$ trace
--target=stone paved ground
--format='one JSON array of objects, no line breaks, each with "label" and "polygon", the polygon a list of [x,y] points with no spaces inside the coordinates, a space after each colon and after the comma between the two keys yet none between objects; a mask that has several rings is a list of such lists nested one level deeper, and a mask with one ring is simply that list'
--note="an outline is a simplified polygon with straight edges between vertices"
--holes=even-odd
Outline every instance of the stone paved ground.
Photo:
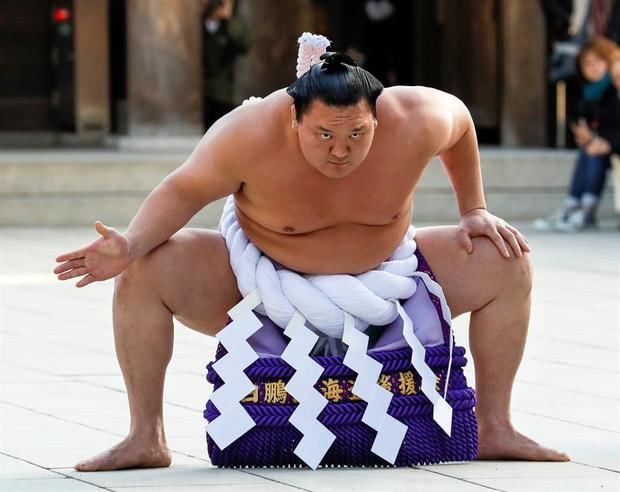
[{"label": "stone paved ground", "polygon": [[[567,451],[574,460],[570,463],[479,462],[398,469],[252,470],[219,470],[209,463],[203,438],[202,409],[210,389],[204,379],[204,366],[214,353],[214,340],[177,326],[175,351],[168,375],[165,397],[165,416],[169,444],[175,455],[171,469],[126,471],[90,474],[74,472],[73,463],[114,444],[128,429],[126,396],[114,354],[111,324],[111,281],[78,290],[71,284],[57,282],[51,272],[56,254],[84,245],[93,237],[89,229],[0,228],[0,491],[47,490],[189,491],[212,486],[224,486],[231,490],[337,490],[354,487],[358,490],[433,490],[582,491],[620,490],[620,397],[619,364],[620,234],[608,226],[605,230],[571,236],[535,233],[525,225],[522,229],[530,237],[536,266],[533,312],[528,345],[515,388],[513,404],[515,422],[522,431],[551,446]],[[458,344],[466,344],[467,317],[455,320]]]}]

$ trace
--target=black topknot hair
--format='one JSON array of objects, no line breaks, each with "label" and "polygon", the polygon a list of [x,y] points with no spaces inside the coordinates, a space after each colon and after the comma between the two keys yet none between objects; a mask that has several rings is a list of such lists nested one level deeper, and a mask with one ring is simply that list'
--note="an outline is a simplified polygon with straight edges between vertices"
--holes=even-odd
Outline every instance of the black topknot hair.
[{"label": "black topknot hair", "polygon": [[285,91],[293,98],[298,122],[302,119],[303,115],[314,100],[319,100],[330,106],[347,106],[356,104],[361,100],[366,100],[371,109],[372,113],[376,115],[376,100],[383,90],[383,84],[369,72],[357,65],[354,59],[345,53],[337,52],[327,52],[322,54],[320,58],[322,61],[314,65],[290,85]]}]

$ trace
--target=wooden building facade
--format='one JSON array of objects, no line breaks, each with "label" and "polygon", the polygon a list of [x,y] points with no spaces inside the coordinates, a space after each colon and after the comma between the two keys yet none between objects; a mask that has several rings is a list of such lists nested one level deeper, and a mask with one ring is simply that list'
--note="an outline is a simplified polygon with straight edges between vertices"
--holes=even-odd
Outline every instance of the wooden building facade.
[{"label": "wooden building facade", "polygon": [[[481,142],[506,146],[547,146],[552,140],[546,74],[546,38],[544,17],[538,0],[391,0],[393,12],[387,17],[369,15],[366,2],[359,0],[238,0],[237,11],[251,29],[253,41],[249,54],[240,59],[236,68],[236,91],[239,101],[251,95],[262,96],[291,82],[295,72],[296,40],[300,33],[307,30],[324,34],[333,41],[334,50],[357,52],[365,65],[387,84],[420,84],[439,88],[457,95],[468,105],[476,123]],[[99,135],[156,136],[198,135],[204,131],[201,124],[201,10],[205,0],[5,0],[0,15],[0,71],[0,132],[58,132]]]}]

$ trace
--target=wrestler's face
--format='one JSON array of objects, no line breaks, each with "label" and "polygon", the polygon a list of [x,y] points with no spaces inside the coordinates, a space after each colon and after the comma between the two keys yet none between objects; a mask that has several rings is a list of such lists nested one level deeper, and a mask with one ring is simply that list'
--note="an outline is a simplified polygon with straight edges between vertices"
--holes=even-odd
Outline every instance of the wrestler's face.
[{"label": "wrestler's face", "polygon": [[596,53],[588,51],[581,58],[580,64],[582,73],[586,79],[591,82],[597,81],[604,77],[608,69],[607,62],[603,58],[599,57]]},{"label": "wrestler's face", "polygon": [[301,121],[297,120],[294,106],[291,107],[292,125],[293,130],[297,132],[301,151],[308,163],[318,171],[328,177],[333,178],[342,178],[354,171],[365,159],[370,149],[377,123],[367,102],[363,101],[349,106],[331,106],[315,99],[304,113]]}]

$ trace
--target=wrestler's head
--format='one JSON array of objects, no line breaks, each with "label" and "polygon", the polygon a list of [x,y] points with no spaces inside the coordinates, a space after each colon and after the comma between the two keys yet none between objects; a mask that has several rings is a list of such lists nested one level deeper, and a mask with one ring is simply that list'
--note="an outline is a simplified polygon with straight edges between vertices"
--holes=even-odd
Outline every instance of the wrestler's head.
[{"label": "wrestler's head", "polygon": [[324,175],[333,178],[342,178],[354,171],[364,160],[369,152],[377,125],[376,110],[376,101],[384,86],[371,74],[357,65],[353,59],[343,53],[326,53],[321,56],[322,62],[314,65],[287,88],[287,92],[293,99],[291,110],[292,128],[297,133],[301,151],[308,163]]}]

